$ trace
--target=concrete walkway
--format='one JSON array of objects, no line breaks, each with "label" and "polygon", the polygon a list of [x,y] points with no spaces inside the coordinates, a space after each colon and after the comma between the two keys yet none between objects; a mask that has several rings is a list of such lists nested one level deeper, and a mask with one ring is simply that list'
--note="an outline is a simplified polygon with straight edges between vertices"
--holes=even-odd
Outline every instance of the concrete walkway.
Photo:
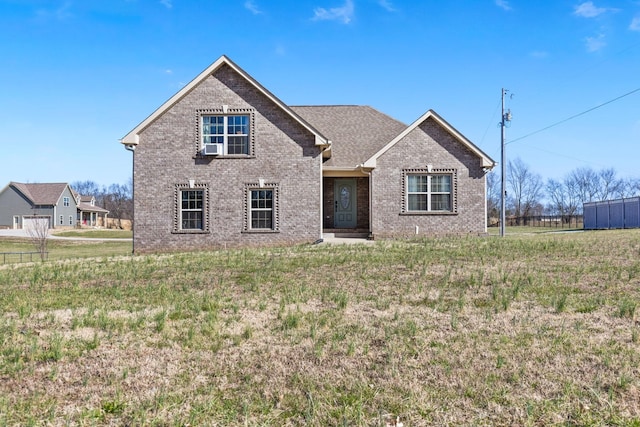
[{"label": "concrete walkway", "polygon": [[370,240],[366,238],[344,237],[324,237],[321,244],[332,244],[336,245],[345,244],[374,244],[375,242],[374,240]]},{"label": "concrete walkway", "polygon": [[[65,240],[88,241],[118,241],[123,242],[132,241],[132,239],[122,238],[96,238],[74,237],[66,237],[58,236],[49,232],[48,237],[49,239],[58,240]],[[21,229],[0,229],[0,238],[5,237],[12,237],[30,239],[31,237],[27,230]]]}]

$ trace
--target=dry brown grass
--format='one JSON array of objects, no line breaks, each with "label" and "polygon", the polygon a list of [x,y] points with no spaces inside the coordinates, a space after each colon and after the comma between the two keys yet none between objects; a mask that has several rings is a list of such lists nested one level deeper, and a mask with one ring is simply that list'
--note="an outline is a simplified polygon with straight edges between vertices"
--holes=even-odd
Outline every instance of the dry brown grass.
[{"label": "dry brown grass", "polygon": [[389,416],[399,416],[405,426],[448,425],[640,425],[640,328],[636,306],[640,299],[640,230],[609,232],[385,242],[370,246],[323,246],[181,254],[28,266],[0,271],[4,294],[0,324],[0,425],[367,425],[384,425]]}]

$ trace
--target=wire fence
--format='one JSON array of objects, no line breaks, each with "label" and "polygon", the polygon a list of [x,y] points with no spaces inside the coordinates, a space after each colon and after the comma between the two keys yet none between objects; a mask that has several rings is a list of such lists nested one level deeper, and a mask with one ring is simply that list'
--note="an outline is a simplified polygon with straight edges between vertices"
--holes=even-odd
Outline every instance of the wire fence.
[{"label": "wire fence", "polygon": [[43,257],[42,258],[40,252],[0,252],[0,259],[2,259],[2,264],[12,263],[33,262],[35,256],[37,260],[48,259],[48,252],[44,252]]},{"label": "wire fence", "polygon": [[[506,225],[511,227],[516,226],[543,227],[563,229],[563,228],[570,229],[583,228],[583,215],[537,215],[535,216],[526,216],[516,217],[512,216],[506,218]],[[499,226],[500,224],[499,220],[491,223],[494,226]]]}]

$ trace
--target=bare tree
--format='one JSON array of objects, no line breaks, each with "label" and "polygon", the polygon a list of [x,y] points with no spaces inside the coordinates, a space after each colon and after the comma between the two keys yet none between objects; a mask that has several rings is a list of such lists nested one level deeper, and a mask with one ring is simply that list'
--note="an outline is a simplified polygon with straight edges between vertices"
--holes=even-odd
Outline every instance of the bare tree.
[{"label": "bare tree", "polygon": [[47,258],[47,248],[49,228],[49,216],[34,216],[32,221],[33,227],[27,229],[30,239],[36,250],[40,255],[42,262]]},{"label": "bare tree", "polygon": [[626,187],[628,192],[626,196],[627,197],[629,197],[640,196],[640,178],[633,178],[626,181]]},{"label": "bare tree", "polygon": [[72,188],[81,195],[88,196],[92,196],[97,197],[101,192],[99,185],[93,181],[87,180],[85,181],[76,181],[70,184]]},{"label": "bare tree", "polygon": [[509,162],[508,167],[507,182],[511,191],[509,199],[513,207],[517,222],[519,225],[519,218],[532,215],[535,210],[539,209],[542,193],[543,185],[541,176],[530,169],[519,157],[514,160]]},{"label": "bare tree", "polygon": [[572,181],[575,187],[575,190],[581,203],[596,201],[599,196],[599,188],[598,190],[599,181],[598,174],[593,169],[586,167],[578,168],[571,172],[568,178]]},{"label": "bare tree", "polygon": [[603,169],[598,172],[598,195],[600,200],[608,200],[614,198],[621,197],[620,194],[624,192],[624,183],[622,179],[617,178],[615,169],[611,168]]},{"label": "bare tree", "polygon": [[132,219],[131,210],[132,210],[131,191],[130,187],[126,185],[112,184],[105,193],[104,198],[104,208],[109,210],[112,216],[117,219],[117,226],[122,229],[121,219]]},{"label": "bare tree", "polygon": [[562,182],[553,179],[549,179],[545,187],[549,201],[548,210],[551,214],[556,215],[563,215],[564,210],[566,202],[566,193],[565,188]]},{"label": "bare tree", "polygon": [[547,197],[550,201],[549,206],[549,210],[552,214],[562,216],[567,221],[569,221],[569,217],[576,215],[580,208],[579,195],[576,189],[575,181],[568,176],[562,181],[558,181],[553,179],[549,179],[546,185]]}]

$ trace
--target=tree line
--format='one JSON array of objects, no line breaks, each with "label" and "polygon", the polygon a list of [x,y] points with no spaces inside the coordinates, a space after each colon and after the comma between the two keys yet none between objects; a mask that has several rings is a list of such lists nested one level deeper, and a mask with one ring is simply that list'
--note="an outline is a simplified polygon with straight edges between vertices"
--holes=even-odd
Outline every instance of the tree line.
[{"label": "tree line", "polygon": [[126,184],[112,184],[108,186],[100,186],[92,180],[71,182],[71,188],[82,196],[93,196],[96,200],[96,205],[109,210],[109,216],[119,221],[123,219],[133,221],[133,197],[132,195],[133,183],[131,178]]},{"label": "tree line", "polygon": [[[583,203],[640,196],[640,178],[619,178],[614,168],[604,168],[600,170],[595,170],[589,167],[578,168],[568,173],[561,179],[551,179],[544,180],[541,175],[533,171],[520,157],[508,162],[505,185],[507,194],[505,207],[507,215],[518,218],[545,215],[568,217],[582,214]],[[496,219],[500,217],[501,196],[501,180],[500,173],[495,169],[487,174],[487,212],[490,219]]]}]

